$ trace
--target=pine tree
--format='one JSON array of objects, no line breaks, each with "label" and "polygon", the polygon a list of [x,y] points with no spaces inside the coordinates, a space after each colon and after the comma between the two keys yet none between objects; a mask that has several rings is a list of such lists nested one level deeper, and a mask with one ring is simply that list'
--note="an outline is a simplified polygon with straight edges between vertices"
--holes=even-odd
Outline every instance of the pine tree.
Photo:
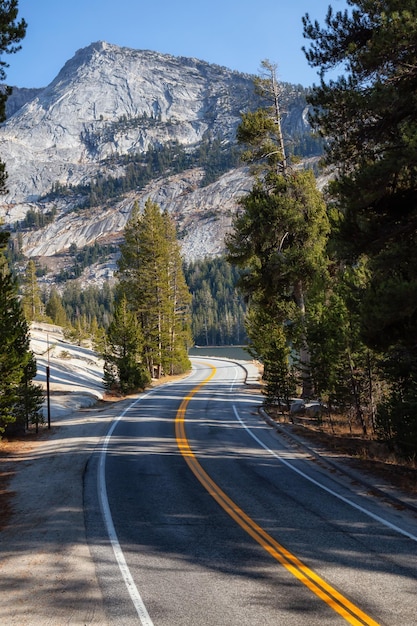
[{"label": "pine tree", "polygon": [[102,354],[105,352],[106,342],[106,331],[103,327],[98,324],[96,316],[93,316],[90,326],[90,334],[94,350],[100,354]]},{"label": "pine tree", "polygon": [[[417,383],[417,145],[417,119],[415,113],[417,93],[417,1],[411,0],[405,4],[395,0],[378,1],[348,0],[349,10],[333,12],[330,6],[323,27],[306,15],[304,19],[304,35],[311,42],[306,54],[309,64],[320,71],[321,83],[313,89],[310,101],[314,107],[313,124],[326,140],[325,162],[332,168],[334,180],[328,188],[338,213],[337,227],[333,233],[333,249],[341,262],[354,268],[365,256],[369,274],[367,282],[362,288],[359,322],[361,334],[369,349],[381,352],[380,367],[393,395],[382,405],[383,421],[387,426],[386,436],[396,438],[417,450],[417,406],[414,400]],[[339,78],[326,80],[328,72],[343,67],[345,71]]]},{"label": "pine tree", "polygon": [[166,301],[163,296],[167,283],[167,250],[163,237],[163,226],[162,217],[159,206],[148,200],[141,215],[139,205],[135,206],[125,230],[125,241],[121,248],[121,256],[119,262],[122,289],[135,309],[143,331],[144,339],[144,356],[150,375],[159,378],[162,374],[162,347],[167,338],[163,325],[164,305]]},{"label": "pine tree", "polygon": [[146,368],[142,363],[143,337],[142,332],[135,315],[129,311],[127,297],[123,294],[115,310],[114,318],[108,329],[105,354],[104,379],[105,387],[110,391],[118,391],[125,394],[143,389],[150,381],[150,377]]},{"label": "pine tree", "polygon": [[5,427],[17,421],[16,430],[24,430],[26,420],[35,421],[39,419],[40,395],[38,387],[32,384],[31,379],[36,375],[36,367],[33,354],[30,350],[29,330],[18,298],[16,281],[11,275],[4,255],[0,253],[0,335],[1,339],[0,356],[0,433],[4,431]]},{"label": "pine tree", "polygon": [[[291,341],[299,353],[299,366],[303,381],[303,394],[306,398],[312,394],[309,371],[310,358],[305,329],[306,295],[310,286],[326,269],[325,249],[329,227],[325,204],[311,171],[298,169],[290,163],[286,153],[281,127],[280,95],[274,66],[268,62],[262,62],[268,77],[257,80],[258,91],[267,100],[264,108],[243,115],[242,122],[238,130],[238,139],[249,147],[244,154],[247,161],[254,164],[252,170],[256,178],[252,191],[241,199],[242,210],[235,219],[233,232],[227,239],[229,261],[245,269],[240,283],[247,296],[255,298],[257,305],[265,308],[271,317],[275,315],[277,323],[291,330]],[[288,318],[281,318],[283,311]],[[286,302],[287,306],[283,308],[281,302]]]},{"label": "pine tree", "polygon": [[84,344],[89,342],[91,334],[90,331],[90,326],[86,314],[81,314],[83,315],[78,315],[72,327],[65,330],[65,336],[78,345],[81,346]]},{"label": "pine tree", "polygon": [[253,357],[262,361],[264,368],[263,376],[266,381],[266,403],[290,410],[290,400],[296,393],[298,378],[291,356],[291,350],[284,324],[278,324],[275,315],[271,316],[266,309],[253,303],[249,309],[246,322],[249,335],[251,339],[249,350]]},{"label": "pine tree", "polygon": [[62,303],[62,299],[58,292],[56,288],[52,287],[49,297],[46,304],[45,311],[46,315],[53,321],[53,323],[63,327],[65,327],[69,325],[68,319],[63,305]]},{"label": "pine tree", "polygon": [[244,318],[246,307],[243,296],[237,288],[237,284],[240,273],[238,269],[228,263],[224,257],[217,257],[201,260],[197,260],[185,266],[184,271],[187,284],[192,296],[192,335],[196,344],[201,345],[239,345],[248,343],[244,325]]},{"label": "pine tree", "polygon": [[[198,322],[198,328],[200,335],[204,340],[200,342],[207,346],[216,344],[217,334],[217,324],[218,316],[215,307],[215,301],[211,292],[210,287],[207,281],[203,279],[200,289],[195,295],[195,302],[193,315],[193,319],[196,318],[194,325]],[[197,333],[194,336],[196,337]]]},{"label": "pine tree", "polygon": [[22,287],[22,304],[25,317],[28,322],[35,321],[41,321],[45,318],[44,307],[41,297],[41,294],[36,274],[36,266],[34,261],[30,259],[27,265]]},{"label": "pine tree", "polygon": [[[37,367],[34,355],[30,353],[28,362],[23,371],[23,376],[17,391],[17,400],[15,408],[15,413],[16,421],[12,428],[15,430],[15,425],[17,425],[19,431],[23,431],[25,426],[28,429],[30,424],[35,424],[37,433],[39,424],[44,422],[42,408],[44,400],[44,395],[41,386],[33,382],[37,372]],[[9,425],[8,432],[12,429]]]},{"label": "pine tree", "polygon": [[168,299],[167,316],[163,323],[167,325],[168,335],[163,357],[163,367],[165,372],[171,375],[184,372],[191,366],[188,357],[188,349],[191,345],[191,322],[190,318],[191,296],[186,283],[184,274],[180,248],[177,238],[175,226],[166,209],[162,214],[164,229],[164,237],[167,247],[167,295]]},{"label": "pine tree", "polygon": [[[24,428],[24,420],[39,419],[41,397],[39,388],[30,381],[36,375],[36,365],[33,355],[29,349],[29,332],[17,294],[17,284],[11,276],[5,259],[2,253],[9,237],[9,233],[0,233],[0,335],[1,339],[0,356],[0,433],[4,431],[6,425],[16,423],[19,429]],[[9,0],[0,5],[0,54],[12,54],[20,49],[19,42],[26,34],[26,24],[24,20],[17,21],[18,9],[18,0]],[[0,122],[4,121],[6,100],[13,90],[9,87],[4,87],[0,94]],[[7,174],[5,164],[0,161],[0,193],[4,193],[6,189]],[[5,82],[8,63],[2,58],[0,62],[0,81]]]},{"label": "pine tree", "polygon": [[141,214],[137,203],[125,228],[125,240],[121,247],[121,255],[119,261],[119,272],[121,291],[126,294],[131,310],[135,312],[141,326],[144,338],[143,357],[150,374],[158,378],[164,373],[184,371],[189,365],[187,350],[190,336],[188,315],[190,298],[185,282],[179,250],[174,228],[167,213],[163,214],[157,204],[148,199]]},{"label": "pine tree", "polygon": [[[6,70],[9,66],[2,55],[7,54],[12,54],[20,50],[19,42],[23,39],[26,33],[26,23],[24,19],[17,21],[18,11],[18,0],[6,0],[1,3],[0,8],[0,82],[3,83],[6,79]],[[4,121],[6,117],[6,102],[8,97],[12,92],[12,88],[3,86],[0,92],[0,122]],[[6,167],[4,163],[0,161],[0,193],[4,193],[6,189],[7,176]]]},{"label": "pine tree", "polygon": [[341,412],[352,414],[365,435],[369,426],[373,431],[375,426],[374,405],[374,371],[375,355],[365,346],[360,330],[360,315],[362,286],[367,279],[367,271],[366,264],[359,264],[354,268],[346,267],[335,272],[325,287],[325,293],[319,293],[317,298],[312,297],[307,322],[308,337],[312,355],[312,374],[317,393],[327,405],[330,413],[337,406]]}]

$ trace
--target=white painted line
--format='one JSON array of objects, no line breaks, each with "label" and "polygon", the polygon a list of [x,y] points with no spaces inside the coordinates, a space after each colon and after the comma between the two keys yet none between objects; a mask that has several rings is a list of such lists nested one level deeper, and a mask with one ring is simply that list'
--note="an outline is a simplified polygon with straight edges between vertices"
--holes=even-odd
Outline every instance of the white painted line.
[{"label": "white painted line", "polygon": [[[125,416],[127,412],[137,404],[155,392],[157,389],[156,387],[144,395],[138,398],[123,411],[113,422],[107,434],[101,449],[97,482],[98,496],[101,509],[104,521],[113,551],[124,581],[141,622],[142,626],[153,626],[153,623],[149,615],[131,574],[118,539],[111,513],[108,499],[105,474],[106,455],[111,437],[119,421]],[[192,373],[187,377],[187,381],[196,374],[195,368],[192,368]],[[172,382],[163,386],[168,386],[175,384]]]},{"label": "white painted line", "polygon": [[118,423],[132,407],[152,393],[151,392],[139,398],[131,404],[115,419],[110,428],[103,444],[100,456],[98,478],[98,496],[106,528],[115,557],[118,564],[124,581],[136,610],[142,626],[153,626],[153,623],[149,615],[131,574],[118,539],[114,525],[109,505],[106,486],[105,471],[106,455],[110,439]]},{"label": "white painted line", "polygon": [[233,405],[235,415],[240,424],[244,427],[253,439],[263,448],[279,460],[284,465],[321,489],[342,501],[346,504],[356,509],[390,529],[416,542],[417,542],[417,536],[414,535],[406,531],[355,503],[322,484],[295,467],[281,456],[272,450],[262,442],[242,420],[237,410],[235,405]]}]

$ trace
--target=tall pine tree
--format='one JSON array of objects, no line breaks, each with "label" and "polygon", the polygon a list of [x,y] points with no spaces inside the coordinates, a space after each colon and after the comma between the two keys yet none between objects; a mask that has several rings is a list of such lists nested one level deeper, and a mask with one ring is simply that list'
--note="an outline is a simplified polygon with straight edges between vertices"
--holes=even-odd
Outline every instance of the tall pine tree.
[{"label": "tall pine tree", "polygon": [[190,366],[187,353],[190,342],[190,324],[189,317],[190,297],[185,281],[182,266],[179,245],[176,239],[174,227],[168,214],[162,212],[157,204],[148,199],[142,213],[136,203],[124,232],[125,240],[121,247],[121,255],[119,261],[120,288],[126,295],[131,310],[135,313],[142,329],[144,341],[143,350],[143,358],[151,375],[159,378],[163,373],[167,374],[180,373]]},{"label": "tall pine tree", "polygon": [[[24,19],[17,21],[18,11],[18,0],[3,0],[0,4],[0,80],[2,84],[6,79],[6,69],[10,66],[4,59],[4,54],[12,54],[20,50],[19,42],[25,37],[27,24]],[[3,86],[0,92],[0,122],[4,121],[6,117],[6,102],[8,97],[12,92],[12,88]],[[4,193],[6,189],[7,176],[6,167],[4,163],[0,160],[0,193]]]},{"label": "tall pine tree", "polygon": [[184,372],[191,366],[188,357],[188,349],[191,345],[191,320],[190,316],[191,298],[185,279],[179,244],[177,238],[175,226],[166,209],[162,214],[164,229],[163,233],[168,251],[167,260],[167,288],[168,302],[166,318],[163,323],[167,325],[168,334],[163,356],[163,365],[166,373],[171,375]]},{"label": "tall pine tree", "polygon": [[36,373],[36,365],[33,354],[30,350],[29,328],[23,314],[22,308],[18,297],[16,280],[11,276],[4,254],[0,253],[0,335],[1,339],[0,358],[0,434],[10,424],[16,423],[15,430],[24,430],[26,423],[30,421],[38,422],[42,419],[40,411],[42,397],[38,386],[33,384],[32,380]]},{"label": "tall pine tree", "polygon": [[241,199],[241,209],[234,221],[234,230],[227,240],[230,262],[244,269],[240,283],[245,293],[255,301],[257,307],[261,307],[285,329],[288,339],[299,354],[299,364],[303,385],[303,394],[306,398],[312,394],[309,362],[310,358],[305,329],[306,300],[309,288],[326,269],[325,249],[329,227],[325,204],[311,171],[297,168],[289,162],[282,133],[280,103],[280,90],[276,78],[276,67],[267,61],[263,61],[265,76],[257,81],[257,90],[264,98],[265,106],[257,111],[244,114],[238,132],[238,140],[247,146],[244,156],[251,165],[255,180],[252,191]]},{"label": "tall pine tree", "polygon": [[[33,354],[29,348],[29,332],[17,294],[17,284],[11,275],[3,252],[10,234],[2,232],[0,236],[0,398],[0,433],[4,432],[5,426],[15,423],[19,430],[25,429],[25,422],[32,420],[38,422],[41,418],[40,410],[41,396],[39,388],[31,382],[36,373],[36,366]],[[26,22],[22,19],[17,22],[18,10],[18,0],[7,0],[0,3],[0,81],[5,82],[8,64],[2,55],[16,53],[20,48],[19,43],[26,33]],[[8,97],[13,90],[9,87],[4,87],[0,94],[0,122],[4,121],[6,114],[5,106]],[[0,194],[6,191],[7,174],[5,164],[0,161]]]},{"label": "tall pine tree", "polygon": [[22,284],[22,305],[25,317],[28,322],[35,321],[41,321],[45,318],[44,309],[44,305],[42,301],[40,288],[37,279],[35,262],[31,258],[27,265],[25,275]]}]

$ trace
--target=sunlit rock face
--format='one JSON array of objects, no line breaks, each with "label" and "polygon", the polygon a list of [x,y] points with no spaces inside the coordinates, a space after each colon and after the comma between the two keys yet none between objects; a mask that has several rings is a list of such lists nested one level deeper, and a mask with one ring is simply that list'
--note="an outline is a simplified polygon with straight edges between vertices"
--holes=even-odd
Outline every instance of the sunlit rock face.
[{"label": "sunlit rock face", "polygon": [[151,183],[141,192],[131,192],[121,201],[110,208],[99,208],[81,212],[67,212],[58,220],[41,229],[23,235],[24,253],[30,257],[53,256],[67,250],[74,242],[80,247],[92,244],[96,241],[109,243],[121,240],[126,223],[134,203],[139,202],[140,207],[149,198],[168,210],[175,219],[184,259],[191,260],[221,254],[225,252],[224,235],[231,230],[232,219],[236,209],[238,198],[248,192],[252,183],[245,167],[231,171],[209,186],[201,188],[195,186],[201,177],[201,171],[192,170]]},{"label": "sunlit rock face", "polygon": [[99,42],[79,51],[67,62],[53,82],[15,113],[0,130],[0,150],[9,172],[9,192],[4,200],[8,203],[34,200],[49,191],[54,183],[75,185],[86,181],[96,174],[107,157],[146,150],[149,146],[176,140],[182,144],[191,146],[197,144],[206,132],[232,140],[242,110],[252,93],[252,81],[250,77],[193,59],[177,58],[148,51],[133,50]]},{"label": "sunlit rock face", "polygon": [[[119,241],[134,202],[141,204],[149,197],[171,213],[176,221],[184,255],[188,260],[224,253],[224,236],[230,229],[239,198],[250,189],[251,179],[246,168],[233,169],[211,184],[201,187],[204,172],[198,167],[151,181],[145,188],[130,191],[116,201],[79,211],[83,199],[63,193],[48,199],[47,194],[58,187],[73,188],[87,184],[97,178],[120,177],[126,172],[124,157],[144,153],[149,149],[176,142],[189,151],[194,150],[205,137],[220,138],[225,144],[234,143],[242,112],[256,106],[253,77],[191,58],[178,58],[153,52],[123,48],[103,42],[97,42],[77,52],[64,66],[52,83],[44,89],[18,90],[10,100],[8,110],[10,116],[0,128],[0,157],[6,164],[8,176],[8,193],[0,198],[0,218],[7,224],[13,224],[24,218],[29,209],[43,213],[54,210],[56,220],[39,230],[20,234],[22,250],[26,256],[41,257],[54,256],[66,250],[74,243],[79,247],[99,241]],[[295,88],[287,85],[284,124],[299,135],[308,129],[305,101]]]}]

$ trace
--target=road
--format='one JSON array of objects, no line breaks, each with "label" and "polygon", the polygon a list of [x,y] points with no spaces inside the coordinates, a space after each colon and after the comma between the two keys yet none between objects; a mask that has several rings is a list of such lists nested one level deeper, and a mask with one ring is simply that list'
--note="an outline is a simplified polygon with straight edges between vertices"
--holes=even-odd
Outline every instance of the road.
[{"label": "road", "polygon": [[195,360],[192,376],[182,381],[157,388],[139,398],[113,423],[102,446],[92,455],[85,476],[85,510],[87,534],[103,594],[108,624],[155,626],[202,625],[273,625],[380,624],[408,626],[416,624],[417,607],[416,582],[417,522],[415,516],[370,496],[360,485],[331,472],[298,447],[293,447],[258,417],[260,397],[245,389],[243,368],[225,361]]}]

